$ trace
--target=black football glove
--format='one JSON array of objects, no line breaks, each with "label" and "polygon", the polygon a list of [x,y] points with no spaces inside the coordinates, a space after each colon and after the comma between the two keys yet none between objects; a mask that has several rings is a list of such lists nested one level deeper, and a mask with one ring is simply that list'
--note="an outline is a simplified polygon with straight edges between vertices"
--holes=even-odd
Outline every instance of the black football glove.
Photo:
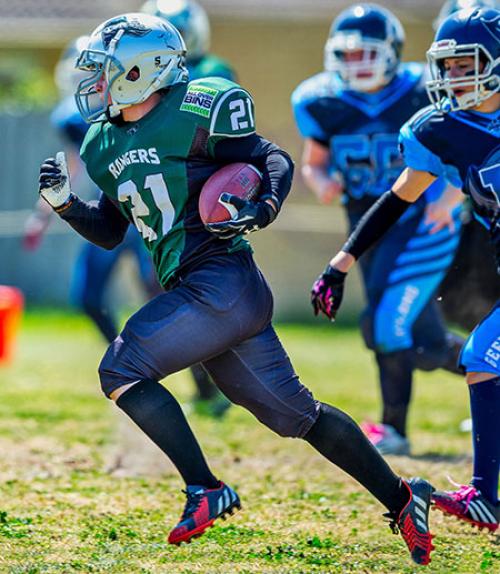
[{"label": "black football glove", "polygon": [[238,235],[250,233],[264,228],[270,224],[277,216],[277,212],[270,204],[263,200],[255,202],[242,199],[234,195],[227,193],[222,193],[219,202],[228,204],[228,211],[234,211],[235,207],[237,211],[231,220],[215,223],[209,223],[205,225],[208,230],[222,239],[231,239]]},{"label": "black football glove", "polygon": [[344,284],[347,273],[342,272],[328,265],[323,273],[317,278],[312,287],[311,292],[311,303],[316,316],[321,312],[334,322],[337,311],[341,304],[343,296]]}]

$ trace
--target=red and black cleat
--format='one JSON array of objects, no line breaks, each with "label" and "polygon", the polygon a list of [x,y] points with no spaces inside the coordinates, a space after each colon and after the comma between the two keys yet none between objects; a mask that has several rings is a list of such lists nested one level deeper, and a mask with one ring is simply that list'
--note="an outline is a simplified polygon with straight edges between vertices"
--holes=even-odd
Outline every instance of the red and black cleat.
[{"label": "red and black cleat", "polygon": [[454,516],[461,520],[471,523],[472,525],[481,529],[485,528],[492,532],[496,531],[499,525],[500,507],[494,505],[489,501],[474,487],[470,485],[456,485],[460,487],[454,491],[435,491],[432,497],[436,507],[444,513]]},{"label": "red and black cleat", "polygon": [[420,565],[427,565],[431,560],[430,555],[434,547],[432,543],[432,535],[429,530],[428,519],[429,511],[431,503],[431,497],[434,490],[431,484],[420,478],[412,478],[407,481],[403,481],[409,492],[409,500],[397,517],[395,513],[390,513],[383,515],[391,519],[390,526],[392,530],[395,534],[400,533],[410,552],[413,561]]},{"label": "red and black cleat", "polygon": [[187,499],[184,511],[180,521],[169,534],[168,542],[172,544],[179,544],[182,542],[190,542],[192,538],[201,536],[207,528],[211,527],[217,518],[223,518],[227,514],[233,514],[234,510],[242,507],[237,493],[221,481],[219,487],[214,489],[208,489],[202,486],[192,485],[187,486],[185,492]]}]

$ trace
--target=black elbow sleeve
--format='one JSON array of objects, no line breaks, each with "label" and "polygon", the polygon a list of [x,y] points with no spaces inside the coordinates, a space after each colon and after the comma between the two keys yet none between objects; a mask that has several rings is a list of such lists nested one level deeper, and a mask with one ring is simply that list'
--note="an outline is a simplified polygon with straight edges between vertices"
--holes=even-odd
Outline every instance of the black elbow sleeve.
[{"label": "black elbow sleeve", "polygon": [[386,191],[377,201],[365,214],[361,219],[352,233],[344,245],[342,251],[347,252],[357,259],[380,239],[401,216],[407,210],[411,203],[402,199],[392,191]]},{"label": "black elbow sleeve", "polygon": [[262,199],[271,199],[278,211],[279,211],[291,188],[294,170],[294,163],[288,153],[278,148],[274,150],[266,157],[264,176],[262,187],[263,187]]}]

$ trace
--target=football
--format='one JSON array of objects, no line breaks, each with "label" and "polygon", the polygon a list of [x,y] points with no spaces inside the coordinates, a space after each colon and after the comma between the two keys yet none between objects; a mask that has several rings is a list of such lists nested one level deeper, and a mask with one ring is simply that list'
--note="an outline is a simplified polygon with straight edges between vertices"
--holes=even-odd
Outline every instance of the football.
[{"label": "football", "polygon": [[258,195],[262,179],[261,174],[257,168],[250,164],[240,162],[227,165],[220,169],[210,176],[203,186],[199,198],[199,211],[201,219],[205,224],[226,221],[233,218],[236,214],[236,209],[231,206],[227,206],[219,201],[222,193],[228,193],[239,197],[246,200],[254,200]]}]

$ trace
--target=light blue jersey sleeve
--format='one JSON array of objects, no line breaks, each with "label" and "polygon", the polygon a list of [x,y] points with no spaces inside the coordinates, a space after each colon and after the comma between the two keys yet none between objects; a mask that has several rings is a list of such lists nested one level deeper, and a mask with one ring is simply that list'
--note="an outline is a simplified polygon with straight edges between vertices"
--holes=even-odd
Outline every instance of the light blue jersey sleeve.
[{"label": "light blue jersey sleeve", "polygon": [[440,178],[444,178],[452,185],[461,189],[463,185],[458,170],[455,166],[444,164],[438,156],[433,153],[420,142],[415,135],[411,126],[412,120],[404,124],[400,131],[399,140],[400,145],[406,166],[419,171],[426,171]]}]

